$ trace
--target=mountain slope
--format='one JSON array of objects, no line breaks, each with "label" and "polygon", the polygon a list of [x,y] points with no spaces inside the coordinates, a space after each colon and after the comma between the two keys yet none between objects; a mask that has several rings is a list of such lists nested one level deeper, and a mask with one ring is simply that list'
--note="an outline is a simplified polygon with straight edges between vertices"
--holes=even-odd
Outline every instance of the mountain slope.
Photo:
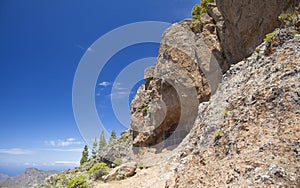
[{"label": "mountain slope", "polygon": [[44,182],[45,178],[53,174],[58,173],[55,171],[43,171],[33,168],[29,168],[25,170],[25,173],[14,177],[11,177],[0,182],[0,187],[4,188],[7,187],[11,188],[16,187],[20,188],[21,187],[31,187],[35,185],[36,184],[40,184]]}]

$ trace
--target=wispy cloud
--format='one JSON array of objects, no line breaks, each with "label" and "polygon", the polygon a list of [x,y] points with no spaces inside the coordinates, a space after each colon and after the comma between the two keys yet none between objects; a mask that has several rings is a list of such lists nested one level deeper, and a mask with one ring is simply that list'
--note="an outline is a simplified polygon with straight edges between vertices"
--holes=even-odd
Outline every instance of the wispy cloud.
[{"label": "wispy cloud", "polygon": [[112,97],[115,99],[123,99],[127,97],[131,94],[132,94],[132,93],[128,87],[123,86],[123,84],[119,82],[118,82],[114,84],[113,88],[113,92],[109,95],[107,96]]},{"label": "wispy cloud", "polygon": [[106,87],[110,85],[111,85],[111,83],[106,81],[104,81],[98,84],[101,86]]},{"label": "wispy cloud", "polygon": [[67,148],[69,149],[65,148],[61,148],[63,149],[57,148],[49,148],[47,149],[42,149],[45,150],[50,151],[65,152],[82,152],[83,148],[69,148],[71,149]]},{"label": "wispy cloud", "polygon": [[4,154],[17,155],[28,155],[33,154],[33,152],[29,150],[18,148],[10,148],[6,149],[0,149],[0,154]]},{"label": "wispy cloud", "polygon": [[45,144],[48,145],[55,147],[65,147],[75,145],[80,145],[83,143],[79,141],[74,138],[69,138],[64,140],[60,139],[59,139],[55,141],[56,140],[45,141]]},{"label": "wispy cloud", "polygon": [[112,93],[108,96],[113,98],[116,99],[123,99],[127,97],[131,94],[132,94],[132,92],[122,91],[117,91]]},{"label": "wispy cloud", "polygon": [[56,162],[52,163],[53,166],[58,165],[67,165],[65,166],[70,165],[74,165],[78,166],[79,164],[79,162],[77,161],[54,161]]}]

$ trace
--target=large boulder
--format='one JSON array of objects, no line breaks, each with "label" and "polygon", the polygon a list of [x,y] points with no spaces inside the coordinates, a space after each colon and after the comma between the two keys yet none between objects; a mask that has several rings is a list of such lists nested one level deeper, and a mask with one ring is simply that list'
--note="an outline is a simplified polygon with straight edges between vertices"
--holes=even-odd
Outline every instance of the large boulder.
[{"label": "large boulder", "polygon": [[133,176],[136,172],[137,167],[137,163],[135,162],[130,162],[121,165],[115,168],[107,175],[103,177],[103,181],[121,180],[126,178],[129,177]]}]

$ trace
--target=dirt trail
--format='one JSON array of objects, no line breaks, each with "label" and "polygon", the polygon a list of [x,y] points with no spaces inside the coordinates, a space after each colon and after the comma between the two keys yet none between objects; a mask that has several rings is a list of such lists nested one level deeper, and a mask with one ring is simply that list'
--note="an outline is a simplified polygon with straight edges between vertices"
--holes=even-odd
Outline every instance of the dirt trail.
[{"label": "dirt trail", "polygon": [[139,162],[142,162],[145,167],[144,169],[137,169],[136,174],[132,177],[119,181],[115,181],[104,183],[106,182],[96,182],[92,187],[99,188],[158,188],[165,187],[167,179],[170,179],[173,174],[173,171],[175,167],[175,163],[174,162],[177,149],[171,151],[165,151],[159,154],[150,153],[146,153],[142,158],[144,159]]}]

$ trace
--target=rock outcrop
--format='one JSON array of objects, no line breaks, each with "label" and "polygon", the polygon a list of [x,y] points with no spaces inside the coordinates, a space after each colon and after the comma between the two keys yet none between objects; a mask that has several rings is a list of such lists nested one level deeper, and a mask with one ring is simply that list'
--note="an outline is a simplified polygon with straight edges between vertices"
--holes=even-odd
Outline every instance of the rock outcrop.
[{"label": "rock outcrop", "polygon": [[[156,145],[160,149],[166,146],[179,143],[189,132],[192,126],[196,116],[199,103],[209,100],[211,93],[215,92],[217,86],[221,79],[222,71],[216,59],[209,48],[203,41],[203,36],[195,33],[190,29],[191,20],[186,20],[175,24],[165,31],[163,35],[156,66],[146,69],[145,74],[145,78],[146,84],[140,87],[131,105],[131,128],[133,131],[134,142],[133,143],[136,147]],[[177,137],[171,137],[174,132]]]},{"label": "rock outcrop", "polygon": [[178,144],[189,132],[195,119],[196,111],[198,104],[209,100],[210,96],[214,93],[220,81],[221,74],[227,71],[231,65],[250,55],[266,35],[280,25],[277,16],[284,10],[293,6],[296,1],[264,1],[260,2],[228,1],[217,1],[217,5],[211,2],[207,7],[207,13],[202,14],[200,23],[195,25],[195,21],[190,19],[172,25],[163,35],[156,65],[145,70],[145,78],[146,84],[140,87],[131,105],[131,128],[133,131],[134,146],[139,147],[154,146],[160,148],[174,144]]}]

